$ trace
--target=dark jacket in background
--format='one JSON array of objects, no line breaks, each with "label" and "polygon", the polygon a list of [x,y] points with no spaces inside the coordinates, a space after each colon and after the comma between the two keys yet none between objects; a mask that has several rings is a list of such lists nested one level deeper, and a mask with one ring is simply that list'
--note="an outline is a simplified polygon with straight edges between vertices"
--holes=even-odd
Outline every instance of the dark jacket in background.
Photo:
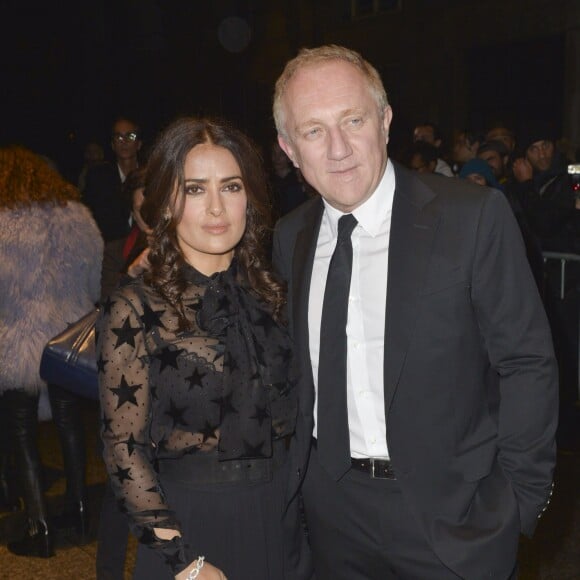
[{"label": "dark jacket in background", "polygon": [[100,230],[105,242],[125,237],[129,233],[130,200],[126,198],[122,190],[122,184],[118,168],[115,164],[104,163],[89,169],[86,178],[86,185],[83,194],[83,202],[89,207]]}]

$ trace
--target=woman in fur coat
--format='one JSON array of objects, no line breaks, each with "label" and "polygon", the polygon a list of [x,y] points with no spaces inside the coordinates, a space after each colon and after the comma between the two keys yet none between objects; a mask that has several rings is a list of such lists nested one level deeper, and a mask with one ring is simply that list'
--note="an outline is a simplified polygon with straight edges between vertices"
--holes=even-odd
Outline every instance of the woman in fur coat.
[{"label": "woman in fur coat", "polygon": [[47,391],[63,449],[67,486],[64,513],[53,522],[55,527],[76,527],[78,532],[84,532],[86,523],[85,486],[85,447],[79,401],[74,395],[55,385],[46,385],[39,376],[41,353],[46,342],[90,310],[99,298],[103,241],[89,210],[79,202],[80,194],[40,157],[19,146],[0,147],[0,408],[5,416],[0,418],[1,429],[7,429],[13,445],[20,492],[28,518],[28,529],[24,537],[9,544],[10,551],[16,554],[48,557],[54,554],[51,529],[42,492],[41,468],[37,444],[37,427],[39,399]]}]

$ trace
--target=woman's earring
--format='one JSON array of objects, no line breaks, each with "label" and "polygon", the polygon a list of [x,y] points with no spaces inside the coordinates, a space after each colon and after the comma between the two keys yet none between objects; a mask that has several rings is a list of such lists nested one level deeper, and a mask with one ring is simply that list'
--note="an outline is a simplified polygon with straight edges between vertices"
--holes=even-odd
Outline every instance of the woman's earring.
[{"label": "woman's earring", "polygon": [[170,221],[172,216],[170,211],[169,208],[166,208],[163,214],[163,217],[165,221]]}]

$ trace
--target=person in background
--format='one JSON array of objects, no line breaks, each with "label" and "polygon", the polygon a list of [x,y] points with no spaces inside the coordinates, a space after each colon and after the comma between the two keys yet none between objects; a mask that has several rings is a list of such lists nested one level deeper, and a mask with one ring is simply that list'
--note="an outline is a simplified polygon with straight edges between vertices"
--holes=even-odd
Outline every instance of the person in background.
[{"label": "person in background", "polygon": [[557,370],[548,322],[526,259],[520,232],[505,196],[499,191],[460,180],[412,172],[388,159],[389,131],[393,114],[377,70],[359,54],[342,46],[331,45],[302,50],[286,66],[276,83],[273,111],[281,147],[320,195],[277,222],[273,246],[275,267],[288,284],[289,323],[300,377],[298,385],[299,415],[291,452],[289,500],[301,491],[317,580],[382,580],[399,578],[429,580],[515,578],[519,533],[531,535],[552,494],[558,391]]},{"label": "person in background", "polygon": [[82,200],[91,210],[104,238],[105,242],[125,237],[128,233],[130,228],[130,203],[123,194],[123,184],[128,174],[139,166],[139,152],[142,146],[139,126],[132,120],[120,117],[113,123],[111,134],[111,148],[115,155],[115,162],[98,164],[87,171],[85,188],[83,192]]},{"label": "person in background", "polygon": [[477,156],[477,152],[480,145],[483,141],[483,137],[476,132],[467,129],[459,132],[455,137],[452,152],[452,157],[454,164],[455,173],[459,173],[460,170],[463,164]]},{"label": "person in background", "polygon": [[488,129],[485,135],[485,141],[501,141],[507,149],[509,155],[513,155],[516,145],[516,140],[514,131],[503,124],[503,123],[498,122],[492,124]]},{"label": "person in background", "polygon": [[[99,297],[103,242],[96,224],[87,208],[81,203],[79,191],[67,182],[40,157],[19,145],[0,148],[0,311],[0,406],[7,410],[4,427],[10,437],[15,454],[19,489],[27,516],[27,528],[23,537],[8,544],[8,550],[16,555],[46,557],[54,556],[54,528],[75,528],[81,541],[85,541],[88,528],[85,482],[85,452],[84,429],[79,398],[57,385],[46,385],[39,375],[41,354],[48,341],[93,308]],[[37,437],[37,426],[40,398],[47,388],[53,415],[61,442],[66,479],[64,512],[50,521],[43,492]]]},{"label": "person in background", "polygon": [[[435,123],[425,122],[415,127],[413,135],[413,140],[415,143],[421,141],[433,145],[437,150],[439,154],[443,144],[441,132]],[[452,177],[454,175],[452,170],[448,163],[438,156],[434,172],[445,176]]]},{"label": "person in background", "polygon": [[104,460],[116,495],[128,515],[131,528],[140,541],[134,577],[139,580],[173,578],[262,580],[298,578],[285,553],[291,547],[285,537],[301,540],[299,512],[285,512],[284,497],[288,479],[287,443],[294,430],[296,407],[290,340],[282,320],[285,301],[283,286],[270,271],[264,250],[269,229],[267,180],[256,149],[242,133],[224,123],[185,117],[174,122],[160,136],[149,158],[144,205],[153,234],[149,256],[150,270],[114,291],[98,324],[99,383],[103,425]]},{"label": "person in background", "polygon": [[[125,276],[136,277],[143,273],[148,267],[148,242],[154,231],[146,224],[142,211],[142,207],[145,200],[144,192],[147,167],[142,166],[130,172],[124,184],[124,194],[132,200],[132,216],[133,225],[129,235],[125,238],[108,242],[105,246],[103,261],[101,289],[101,304],[108,304],[107,300]],[[97,541],[96,568],[97,580],[123,580],[129,532],[126,515],[119,510],[109,479],[101,503]],[[102,445],[99,452],[102,454]]]},{"label": "person in background", "polygon": [[465,163],[462,167],[458,175],[459,178],[465,179],[479,185],[492,187],[501,191],[501,187],[497,180],[491,167],[484,159],[478,158],[474,158]]},{"label": "person in background", "polygon": [[86,175],[91,168],[104,162],[105,160],[103,147],[95,141],[89,141],[85,147],[83,157],[83,165],[79,174],[77,186],[81,194],[84,190],[86,185]]},{"label": "person in background", "polygon": [[422,173],[436,173],[438,154],[437,149],[432,145],[423,141],[416,141],[411,147],[407,153],[407,162],[406,164],[409,169]]},{"label": "person in background", "polygon": [[296,170],[289,161],[285,153],[280,148],[276,140],[272,145],[271,150],[271,162],[272,170],[271,181],[274,205],[275,211],[278,218],[288,213],[307,200],[309,196],[308,187]]},{"label": "person in background", "polygon": [[567,172],[567,161],[555,148],[555,132],[550,123],[530,123],[519,140],[520,150],[513,163],[513,179],[508,186],[510,193],[517,197],[523,208],[532,229],[540,241],[542,250],[568,252],[571,248],[568,227],[576,212],[576,202],[571,180]]},{"label": "person in background", "polygon": [[503,191],[508,181],[509,151],[503,142],[498,140],[484,141],[479,147],[477,153],[477,157],[484,160],[491,168],[495,178]]},{"label": "person in background", "polygon": [[105,244],[102,273],[101,294],[101,301],[105,300],[117,286],[122,274],[127,274],[135,278],[148,267],[147,256],[148,239],[152,236],[152,230],[146,223],[141,210],[144,202],[145,180],[147,170],[146,166],[142,166],[129,173],[123,187],[124,193],[131,201],[131,217],[133,225],[127,236],[117,240],[113,240]]}]

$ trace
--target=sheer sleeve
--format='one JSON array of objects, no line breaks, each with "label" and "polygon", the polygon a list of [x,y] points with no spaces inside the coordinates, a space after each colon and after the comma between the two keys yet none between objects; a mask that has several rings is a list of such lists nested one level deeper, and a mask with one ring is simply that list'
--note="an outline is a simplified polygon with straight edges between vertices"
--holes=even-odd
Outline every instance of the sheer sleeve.
[{"label": "sheer sleeve", "polygon": [[97,349],[99,376],[99,388],[102,418],[101,436],[104,444],[103,457],[113,488],[121,509],[128,515],[132,531],[141,542],[156,550],[176,574],[190,562],[188,550],[179,537],[170,541],[160,540],[155,534],[152,528],[163,528],[181,531],[174,513],[166,503],[163,490],[154,467],[155,449],[150,437],[151,401],[149,379],[149,355],[147,351],[143,321],[143,306],[132,287],[125,286],[117,291],[105,302],[97,325],[98,333]]}]

